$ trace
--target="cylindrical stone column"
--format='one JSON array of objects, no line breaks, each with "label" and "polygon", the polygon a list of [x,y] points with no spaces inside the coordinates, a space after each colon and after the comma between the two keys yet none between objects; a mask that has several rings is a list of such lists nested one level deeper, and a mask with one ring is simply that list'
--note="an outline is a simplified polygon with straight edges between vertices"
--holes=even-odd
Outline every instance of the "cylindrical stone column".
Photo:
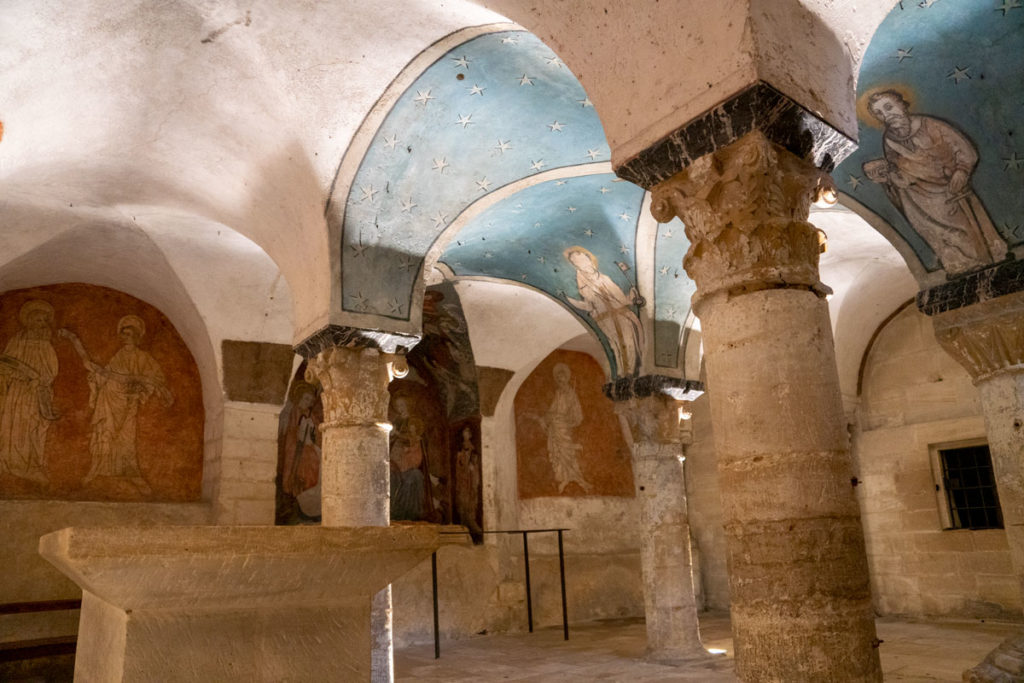
[{"label": "cylindrical stone column", "polygon": [[[328,347],[307,363],[306,380],[321,383],[323,405],[321,478],[322,524],[326,526],[388,526],[390,497],[388,393],[389,375],[385,357],[375,348]],[[371,671],[373,683],[390,683],[393,679],[393,651],[391,591],[389,586],[374,596],[371,611],[371,632],[373,640]]]},{"label": "cylindrical stone column", "polygon": [[755,132],[693,163],[689,168],[655,187],[652,212],[661,223],[680,216],[691,244],[683,265],[698,286],[693,305],[701,323],[728,552],[737,674],[743,681],[880,681],[881,677],[866,557],[857,501],[851,483],[852,473],[824,286],[818,281],[819,231],[806,221],[812,199],[830,183],[826,174]]},{"label": "cylindrical stone column", "polygon": [[620,404],[620,413],[627,421],[632,444],[632,462],[636,494],[640,507],[640,538],[648,657],[660,661],[674,661],[702,658],[708,655],[701,642],[695,596],[683,461],[683,450],[677,402],[670,397],[657,395]]},{"label": "cylindrical stone column", "polygon": [[[993,470],[1012,564],[1024,597],[1024,292],[1000,297],[937,315],[932,319],[936,337],[942,347],[970,373],[980,394]],[[963,676],[965,681],[979,682],[1017,680],[1024,675],[1024,632],[1007,639],[980,664]]]}]

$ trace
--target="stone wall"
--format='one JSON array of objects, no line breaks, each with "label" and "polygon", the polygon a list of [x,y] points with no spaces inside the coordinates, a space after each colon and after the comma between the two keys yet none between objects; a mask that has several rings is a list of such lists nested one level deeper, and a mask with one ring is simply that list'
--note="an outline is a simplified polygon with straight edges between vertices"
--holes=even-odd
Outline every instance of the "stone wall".
[{"label": "stone wall", "polygon": [[935,615],[976,618],[993,617],[1020,618],[1021,600],[1011,566],[1005,533],[1001,530],[943,530],[930,446],[986,437],[978,393],[966,372],[936,344],[929,318],[908,307],[884,327],[870,350],[864,367],[858,428],[853,431],[854,453],[858,461],[859,492],[876,608],[880,614]]}]

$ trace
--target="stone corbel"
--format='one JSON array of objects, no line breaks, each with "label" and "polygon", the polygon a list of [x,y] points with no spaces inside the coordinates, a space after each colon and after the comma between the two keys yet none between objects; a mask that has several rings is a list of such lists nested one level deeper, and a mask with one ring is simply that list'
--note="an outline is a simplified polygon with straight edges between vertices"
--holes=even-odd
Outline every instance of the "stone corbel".
[{"label": "stone corbel", "polygon": [[1000,373],[1013,373],[1024,372],[1024,291],[940,314],[933,317],[935,336],[940,345],[969,372],[976,385]]}]

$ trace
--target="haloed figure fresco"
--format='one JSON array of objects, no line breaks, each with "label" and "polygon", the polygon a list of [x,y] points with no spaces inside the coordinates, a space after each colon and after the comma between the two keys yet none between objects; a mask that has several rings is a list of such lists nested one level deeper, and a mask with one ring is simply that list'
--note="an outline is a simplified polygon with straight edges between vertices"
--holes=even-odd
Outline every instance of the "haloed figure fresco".
[{"label": "haloed figure fresco", "polygon": [[130,479],[141,485],[145,484],[137,459],[137,424],[139,408],[154,396],[167,408],[173,403],[173,396],[167,387],[163,372],[154,358],[138,346],[146,330],[144,321],[136,315],[125,315],[118,321],[116,332],[121,346],[104,366],[92,359],[75,333],[63,328],[57,333],[70,341],[87,371],[90,392],[89,405],[92,412],[89,452],[93,462],[83,482],[87,483],[98,477],[117,477]]},{"label": "haloed figure fresco", "polygon": [[884,90],[872,94],[868,100],[868,110],[884,127],[883,143],[884,157],[863,163],[863,171],[868,178],[883,186],[890,200],[934,251],[949,274],[957,274],[1005,259],[1008,245],[997,232],[980,199],[971,187],[971,177],[979,159],[977,149],[967,137],[950,123],[934,117],[909,113],[910,103],[897,90]]},{"label": "haloed figure fresco", "polygon": [[53,384],[58,372],[58,358],[51,341],[53,335],[54,309],[47,301],[33,299],[21,306],[18,317],[21,329],[13,335],[0,355],[0,472],[6,471],[15,476],[43,483],[47,481],[44,458],[45,442],[49,424],[58,417],[53,407]]},{"label": "haloed figure fresco", "polygon": [[617,376],[628,376],[636,373],[644,343],[642,324],[631,306],[638,305],[641,300],[635,287],[631,287],[628,293],[623,291],[610,277],[599,270],[597,257],[583,246],[573,246],[566,249],[563,254],[576,270],[576,278],[580,299],[565,297],[571,305],[589,314],[608,341],[617,367]]}]

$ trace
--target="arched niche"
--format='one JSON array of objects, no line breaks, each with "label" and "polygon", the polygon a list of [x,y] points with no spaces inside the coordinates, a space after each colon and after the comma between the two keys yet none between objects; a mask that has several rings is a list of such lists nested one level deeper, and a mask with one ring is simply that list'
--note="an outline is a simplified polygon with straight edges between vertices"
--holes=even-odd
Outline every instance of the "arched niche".
[{"label": "arched niche", "polygon": [[199,500],[201,494],[205,417],[200,376],[195,360],[178,331],[162,312],[144,301],[114,289],[83,283],[65,283],[8,291],[0,295],[0,498],[114,501],[182,502]]}]

